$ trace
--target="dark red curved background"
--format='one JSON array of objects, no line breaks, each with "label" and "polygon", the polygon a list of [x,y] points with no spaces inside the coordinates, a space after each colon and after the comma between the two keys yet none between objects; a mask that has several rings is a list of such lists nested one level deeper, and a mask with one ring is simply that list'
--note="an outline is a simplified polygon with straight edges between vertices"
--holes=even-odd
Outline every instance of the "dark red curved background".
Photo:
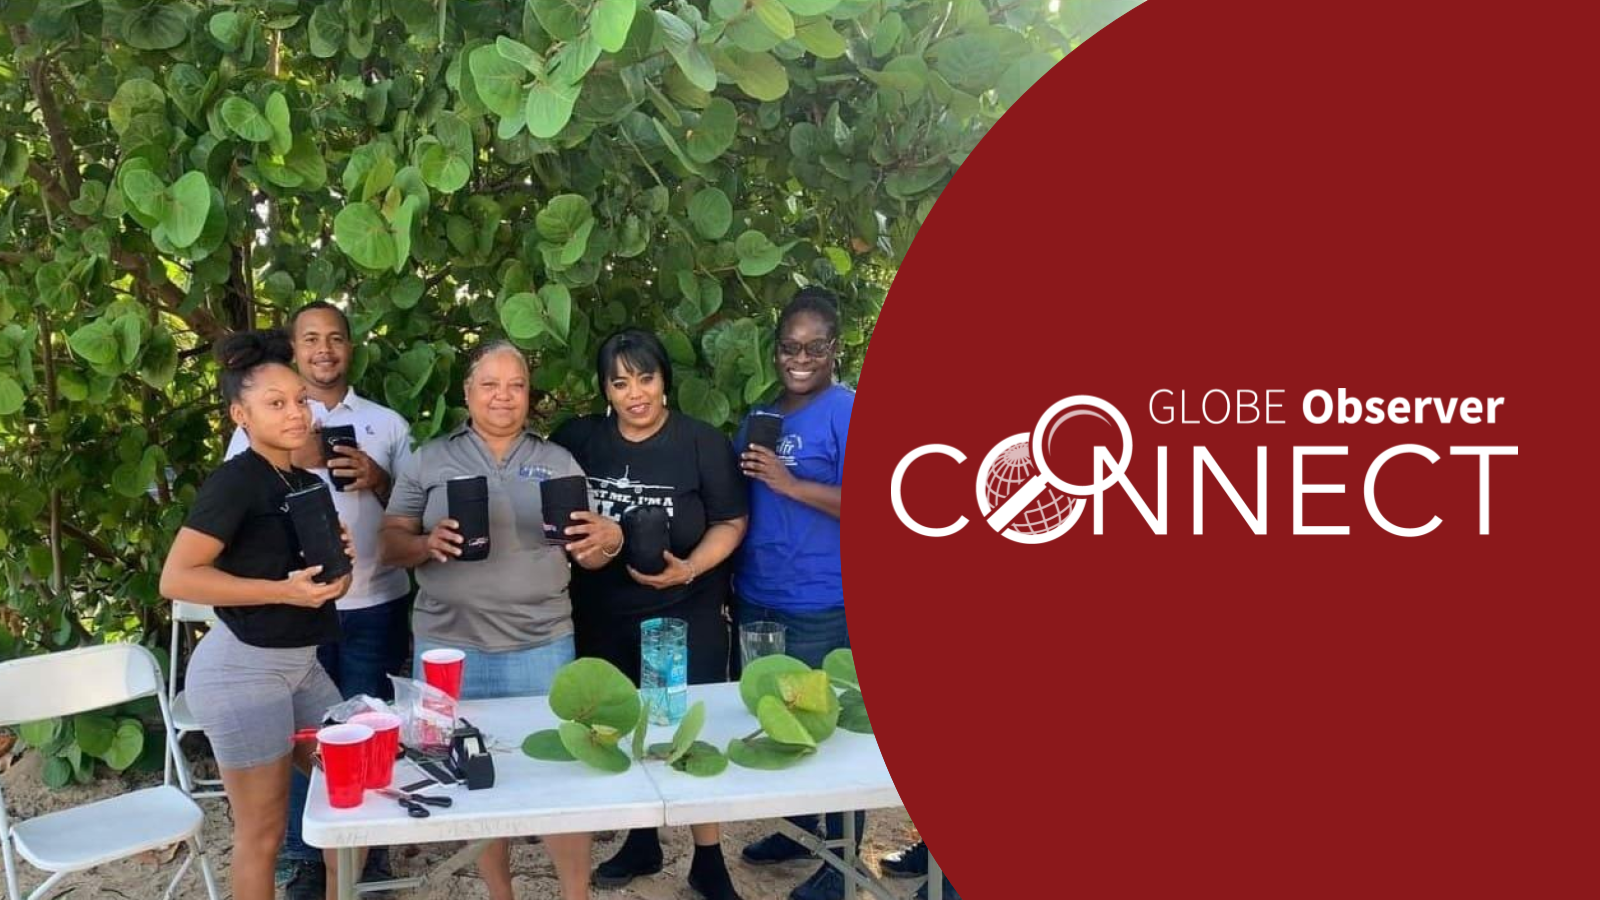
[{"label": "dark red curved background", "polygon": [[[1594,726],[1600,692],[1594,521],[1595,179],[1593,27],[1577,6],[1402,2],[1358,5],[1150,0],[1076,50],[1005,116],[944,193],[911,250],[878,324],[859,387],[848,473],[852,500],[844,534],[851,630],[877,732],[911,815],[965,897],[1594,897],[1600,753]],[[987,529],[972,498],[978,461],[1001,437],[1028,430],[1050,402],[1076,392],[1110,399],[1130,420],[1135,447],[1129,478],[1154,507],[1157,445],[1168,446],[1168,535],[1155,536],[1121,493],[1109,498],[1102,537],[1088,512],[1070,534],[1042,547],[1011,544]],[[1308,425],[1299,404],[1307,390],[1361,396],[1506,397],[1494,425]],[[1145,405],[1160,388],[1189,391],[1191,412],[1206,389],[1282,389],[1284,425],[1156,425]],[[1205,479],[1206,535],[1192,535],[1193,445],[1207,446],[1249,504],[1255,501],[1255,446],[1268,446],[1268,535],[1253,536],[1213,480]],[[1349,537],[1292,535],[1292,446],[1348,445],[1350,455],[1309,460],[1306,481],[1347,484],[1346,494],[1306,497],[1307,522],[1350,525]],[[921,538],[899,524],[888,501],[892,469],[905,452],[928,442],[958,446],[968,461],[925,457],[904,483],[908,509],[927,525],[973,520],[953,538]],[[1427,445],[1444,458],[1398,457],[1376,482],[1384,514],[1403,526],[1443,519],[1433,535],[1406,539],[1382,532],[1365,513],[1361,481],[1376,454],[1402,442]],[[1451,445],[1518,445],[1491,465],[1491,535],[1477,534],[1477,458],[1448,456]]]}]

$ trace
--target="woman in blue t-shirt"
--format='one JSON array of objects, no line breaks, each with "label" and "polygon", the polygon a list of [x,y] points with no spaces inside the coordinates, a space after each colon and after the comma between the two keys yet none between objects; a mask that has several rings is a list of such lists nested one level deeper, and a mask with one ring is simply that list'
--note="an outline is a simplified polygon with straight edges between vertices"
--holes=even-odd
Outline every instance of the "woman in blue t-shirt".
[{"label": "woman in blue t-shirt", "polygon": [[[778,321],[775,359],[784,390],[774,404],[752,410],[751,415],[781,415],[784,423],[776,451],[760,446],[747,446],[748,415],[735,442],[742,449],[741,466],[751,483],[749,527],[738,558],[734,583],[737,622],[772,621],[785,625],[786,653],[817,668],[831,650],[850,647],[845,614],[840,551],[840,524],[844,454],[855,392],[834,382],[839,329],[836,297],[825,289],[813,287],[800,291],[784,309]],[[779,832],[745,847],[743,857],[753,864],[769,864],[810,857],[810,851]],[[843,881],[832,867],[825,865],[790,896],[805,900],[843,896]],[[828,836],[842,837],[843,816],[829,815]],[[792,818],[799,827],[817,831],[817,816]]]}]

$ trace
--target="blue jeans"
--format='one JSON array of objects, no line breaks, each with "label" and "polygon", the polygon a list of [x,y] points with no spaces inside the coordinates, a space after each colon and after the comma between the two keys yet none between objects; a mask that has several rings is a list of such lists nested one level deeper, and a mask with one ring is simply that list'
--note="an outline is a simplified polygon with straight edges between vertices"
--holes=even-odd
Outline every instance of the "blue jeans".
[{"label": "blue jeans", "polygon": [[[412,597],[408,596],[391,602],[355,611],[340,611],[341,640],[318,647],[318,658],[346,699],[362,694],[392,701],[394,689],[386,676],[402,674],[411,655],[411,617]],[[302,818],[309,790],[309,778],[294,768],[291,783],[289,816],[285,839],[280,852],[280,858],[311,861],[322,859],[321,851],[305,844],[301,836]]]},{"label": "blue jeans", "polygon": [[[789,612],[766,607],[740,599],[736,602],[736,624],[763,621],[776,622],[785,626],[785,654],[816,668],[820,668],[826,655],[833,650],[851,647],[844,607],[811,612]],[[826,817],[826,837],[831,840],[842,839],[844,832],[843,813],[829,813]],[[818,829],[819,816],[790,816],[789,821],[801,828],[815,833]],[[865,829],[865,812],[856,811],[856,841],[858,851]],[[736,680],[742,669],[736,638],[732,670]]]},{"label": "blue jeans", "polygon": [[415,642],[414,673],[423,673],[422,654],[433,649],[460,649],[465,656],[460,700],[472,700],[547,695],[555,675],[560,668],[575,659],[574,638],[567,635],[540,646],[525,649],[494,652],[436,642],[418,636]]}]

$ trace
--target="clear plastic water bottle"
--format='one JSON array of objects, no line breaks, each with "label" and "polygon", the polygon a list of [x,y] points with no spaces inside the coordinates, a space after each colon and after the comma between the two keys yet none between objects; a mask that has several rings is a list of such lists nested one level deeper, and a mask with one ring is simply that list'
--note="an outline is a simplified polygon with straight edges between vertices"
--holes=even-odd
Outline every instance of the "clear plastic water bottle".
[{"label": "clear plastic water bottle", "polygon": [[688,673],[687,622],[674,618],[654,618],[641,623],[641,698],[650,705],[650,722],[657,725],[674,725],[681,721],[687,711],[688,699],[687,681]]}]

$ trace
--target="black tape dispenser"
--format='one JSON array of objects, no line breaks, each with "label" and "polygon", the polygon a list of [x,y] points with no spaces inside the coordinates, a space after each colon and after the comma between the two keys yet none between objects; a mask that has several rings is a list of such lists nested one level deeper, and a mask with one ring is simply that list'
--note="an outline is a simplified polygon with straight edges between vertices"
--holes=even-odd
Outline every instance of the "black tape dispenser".
[{"label": "black tape dispenser", "polygon": [[463,718],[451,737],[451,762],[470,790],[490,788],[494,785],[495,775],[492,757],[481,732]]}]

